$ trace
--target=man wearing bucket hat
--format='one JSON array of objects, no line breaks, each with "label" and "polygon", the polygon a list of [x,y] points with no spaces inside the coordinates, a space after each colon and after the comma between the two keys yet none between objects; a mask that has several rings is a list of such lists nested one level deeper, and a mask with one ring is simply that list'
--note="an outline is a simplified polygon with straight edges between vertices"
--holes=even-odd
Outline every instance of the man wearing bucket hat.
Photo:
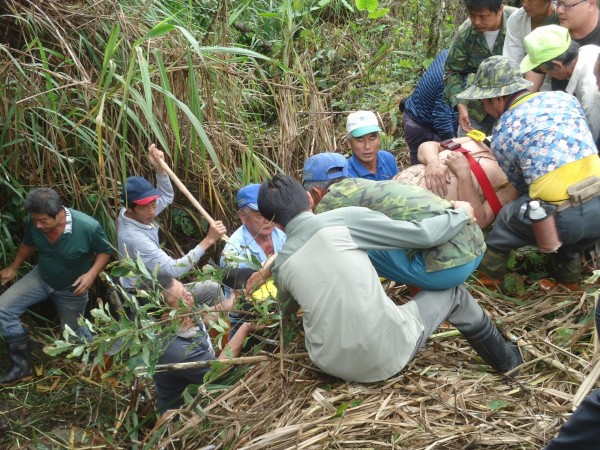
[{"label": "man wearing bucket hat", "polygon": [[[164,153],[153,144],[149,147],[149,161],[156,171],[157,189],[145,178],[136,176],[128,177],[123,185],[122,198],[126,206],[120,212],[118,218],[118,248],[121,258],[128,256],[134,259],[141,258],[150,274],[158,267],[158,273],[178,278],[191,271],[208,249],[215,244],[227,230],[221,221],[216,221],[209,226],[207,236],[180,259],[171,258],[162,248],[159,239],[159,226],[154,219],[174,200],[174,192],[168,176],[161,167],[159,161],[164,159]],[[207,281],[190,284],[189,288],[198,304],[214,305],[223,302],[223,295],[218,283]],[[132,294],[136,292],[136,278],[128,277],[121,277],[120,282],[123,288]]]},{"label": "man wearing bucket hat", "polygon": [[399,171],[394,157],[391,153],[379,149],[380,143],[380,134],[381,130],[377,118],[373,112],[369,111],[357,111],[352,113],[348,116],[346,125],[348,145],[353,155],[349,158],[348,165],[349,176],[375,180],[389,180]]},{"label": "man wearing bucket hat", "polygon": [[575,96],[581,103],[594,139],[597,140],[600,133],[600,97],[593,72],[595,62],[600,52],[600,46],[594,45],[588,45],[580,47],[578,43],[571,39],[569,32],[566,28],[556,25],[548,25],[536,29],[524,39],[524,43],[527,53],[521,62],[520,67],[523,73],[536,69],[558,80],[569,80],[565,91]]},{"label": "man wearing bucket hat", "polygon": [[[523,79],[518,65],[505,57],[493,56],[482,63],[471,86],[460,94],[459,98],[480,100],[488,113],[498,119],[492,134],[492,151],[511,182],[521,194],[520,198],[502,207],[486,240],[488,248],[479,269],[492,280],[499,280],[504,276],[510,250],[527,245],[536,245],[536,240],[528,210],[530,199],[540,200],[547,212],[554,215],[558,237],[562,243],[557,252],[551,254],[549,271],[557,281],[571,288],[576,288],[581,268],[580,252],[600,239],[600,177],[600,160],[582,109],[575,97],[560,91],[532,93],[527,90],[531,83]],[[541,280],[540,287],[551,287],[549,280]]]},{"label": "man wearing bucket hat", "polygon": [[[305,164],[303,174],[303,186],[312,198],[315,214],[349,206],[359,206],[383,213],[391,219],[418,222],[426,218],[444,214],[453,207],[466,206],[464,202],[451,203],[420,187],[407,185],[390,180],[384,181],[375,181],[356,178],[347,178],[347,161],[342,155],[335,153],[321,153],[310,157]],[[484,239],[480,228],[473,224],[466,224],[457,234],[452,230],[438,230],[441,237],[447,232],[447,240],[441,244],[425,249],[409,247],[385,250],[372,250],[368,252],[369,258],[380,276],[423,289],[438,290],[457,286],[464,282],[479,264],[485,249]]]}]

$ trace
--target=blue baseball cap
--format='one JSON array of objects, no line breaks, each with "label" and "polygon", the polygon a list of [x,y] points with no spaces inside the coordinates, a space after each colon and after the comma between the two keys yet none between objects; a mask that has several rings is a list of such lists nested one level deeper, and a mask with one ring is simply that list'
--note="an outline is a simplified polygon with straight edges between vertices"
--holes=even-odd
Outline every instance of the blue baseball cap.
[{"label": "blue baseball cap", "polygon": [[237,200],[238,208],[243,208],[241,207],[247,206],[256,211],[258,211],[258,206],[257,202],[258,194],[260,188],[260,184],[251,184],[243,187],[238,191],[237,196]]},{"label": "blue baseball cap", "polygon": [[126,179],[125,183],[122,187],[122,198],[125,203],[132,203],[143,206],[152,202],[161,197],[161,192],[154,187],[147,179],[137,176],[131,176]]},{"label": "blue baseball cap", "polygon": [[348,177],[348,164],[346,158],[339,153],[325,152],[326,153],[317,154],[312,156],[306,160],[303,171],[303,181],[324,181],[341,177]]}]

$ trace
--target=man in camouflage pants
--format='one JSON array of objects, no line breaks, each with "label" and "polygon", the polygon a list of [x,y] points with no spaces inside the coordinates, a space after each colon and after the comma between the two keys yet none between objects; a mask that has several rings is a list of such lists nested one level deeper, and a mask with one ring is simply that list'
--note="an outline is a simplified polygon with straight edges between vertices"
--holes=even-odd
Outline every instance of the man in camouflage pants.
[{"label": "man in camouflage pants", "polygon": [[[303,174],[303,185],[312,198],[316,213],[349,206],[361,206],[384,214],[392,219],[416,222],[445,213],[454,205],[421,187],[403,184],[396,181],[374,181],[356,178],[347,178],[346,160],[342,155],[334,153],[322,153],[313,156],[306,161]],[[480,228],[475,224],[466,224],[457,235],[448,239],[445,243],[426,249],[409,249],[369,250],[368,255],[379,275],[394,281],[411,285],[422,289],[435,290],[447,289],[462,284],[477,267],[482,258],[485,248],[484,238]]]}]

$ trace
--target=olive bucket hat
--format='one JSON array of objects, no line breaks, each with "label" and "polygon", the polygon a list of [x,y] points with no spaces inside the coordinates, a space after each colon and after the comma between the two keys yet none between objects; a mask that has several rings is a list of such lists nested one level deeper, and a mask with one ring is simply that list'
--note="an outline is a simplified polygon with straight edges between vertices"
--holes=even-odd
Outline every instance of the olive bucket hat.
[{"label": "olive bucket hat", "polygon": [[501,56],[492,56],[483,61],[479,67],[472,83],[466,90],[457,95],[457,98],[463,100],[472,100],[493,98],[511,94],[527,88],[533,84],[533,83],[524,79],[521,72],[518,64],[508,58]]}]

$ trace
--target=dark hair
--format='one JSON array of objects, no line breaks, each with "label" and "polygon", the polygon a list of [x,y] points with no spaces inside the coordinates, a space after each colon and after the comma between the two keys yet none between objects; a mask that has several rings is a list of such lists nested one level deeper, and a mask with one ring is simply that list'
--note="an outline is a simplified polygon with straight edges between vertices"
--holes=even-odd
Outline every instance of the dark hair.
[{"label": "dark hair", "polygon": [[157,277],[157,281],[161,289],[166,292],[169,292],[173,287],[175,279],[172,275],[170,275],[163,273],[158,273]]},{"label": "dark hair", "polygon": [[545,71],[549,71],[553,69],[557,62],[561,62],[564,65],[569,65],[578,57],[580,44],[574,40],[571,40],[569,47],[560,55],[554,58],[539,65],[538,69]]},{"label": "dark hair", "polygon": [[503,3],[502,0],[465,0],[465,5],[468,12],[474,12],[482,10],[489,10],[496,13],[501,9]]},{"label": "dark hair", "polygon": [[277,174],[269,181],[262,183],[258,196],[258,205],[260,213],[268,220],[272,220],[286,228],[290,220],[301,213],[310,210],[310,203],[306,192],[302,185],[292,177],[281,174]]},{"label": "dark hair", "polygon": [[27,194],[24,203],[24,208],[28,213],[41,214],[46,214],[54,219],[62,209],[62,203],[58,194],[53,189],[47,188],[37,188]]},{"label": "dark hair", "polygon": [[[328,189],[332,185],[337,183],[348,177],[343,176],[335,178],[326,180],[314,181],[302,181],[302,185],[305,190],[309,192],[314,188],[323,189]],[[332,172],[339,172],[339,168],[333,168],[328,171],[328,176]]]}]

